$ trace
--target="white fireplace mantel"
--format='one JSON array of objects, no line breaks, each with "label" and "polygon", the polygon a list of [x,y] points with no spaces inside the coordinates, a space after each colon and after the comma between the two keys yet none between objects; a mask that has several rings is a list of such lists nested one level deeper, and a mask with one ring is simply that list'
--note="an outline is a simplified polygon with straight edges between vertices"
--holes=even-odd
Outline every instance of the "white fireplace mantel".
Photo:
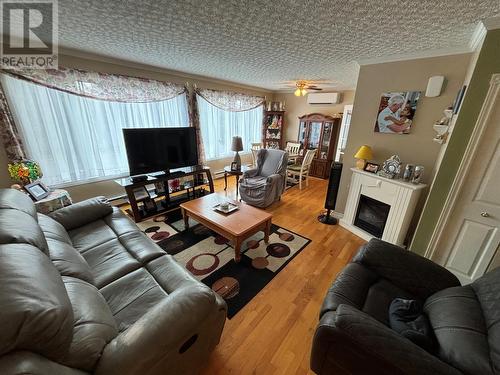
[{"label": "white fireplace mantel", "polygon": [[340,225],[357,235],[367,240],[375,236],[354,225],[361,194],[389,205],[390,207],[382,238],[380,239],[399,245],[403,245],[406,234],[414,213],[417,202],[422,191],[427,185],[423,184],[414,184],[398,179],[391,179],[383,177],[364,171],[355,168],[351,168],[352,174],[350,187],[344,216],[340,221]]}]

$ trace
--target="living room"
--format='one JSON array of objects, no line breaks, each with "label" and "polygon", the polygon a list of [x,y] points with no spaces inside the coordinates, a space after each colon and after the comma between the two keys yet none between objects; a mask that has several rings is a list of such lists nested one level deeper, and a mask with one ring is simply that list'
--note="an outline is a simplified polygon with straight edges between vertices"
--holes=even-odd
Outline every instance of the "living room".
[{"label": "living room", "polygon": [[441,0],[415,9],[414,4],[379,2],[262,2],[243,5],[236,3],[87,1],[3,2],[2,68],[0,79],[0,255],[2,344],[0,374],[367,374],[494,374],[499,372],[500,252],[498,182],[500,83],[500,3],[490,0],[474,4]]}]

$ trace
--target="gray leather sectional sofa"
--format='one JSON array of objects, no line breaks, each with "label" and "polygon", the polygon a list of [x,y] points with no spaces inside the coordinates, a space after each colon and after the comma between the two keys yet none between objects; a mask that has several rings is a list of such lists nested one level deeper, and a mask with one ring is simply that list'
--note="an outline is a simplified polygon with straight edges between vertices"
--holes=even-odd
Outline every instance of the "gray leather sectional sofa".
[{"label": "gray leather sectional sofa", "polygon": [[100,374],[106,375],[153,374],[190,374],[197,373],[219,341],[226,318],[226,303],[209,288],[196,280],[159,247],[153,243],[118,209],[113,207],[102,198],[94,198],[59,210],[48,216],[37,213],[33,203],[27,195],[13,189],[1,189],[0,197],[0,374],[62,374],[67,375]]}]

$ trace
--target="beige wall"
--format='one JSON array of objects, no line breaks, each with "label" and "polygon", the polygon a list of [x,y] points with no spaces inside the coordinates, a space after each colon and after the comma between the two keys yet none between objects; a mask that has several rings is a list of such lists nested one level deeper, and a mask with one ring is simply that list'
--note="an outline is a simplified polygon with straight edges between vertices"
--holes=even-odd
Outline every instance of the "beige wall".
[{"label": "beige wall", "polygon": [[[392,155],[398,154],[404,164],[409,163],[425,166],[424,182],[428,183],[433,180],[434,166],[440,150],[440,145],[432,140],[435,135],[432,125],[442,117],[444,108],[452,104],[457,93],[464,81],[471,54],[449,56],[411,60],[396,62],[361,66],[356,90],[351,125],[344,160],[344,166],[336,209],[340,212],[344,212],[352,172],[349,170],[355,163],[353,156],[361,145],[366,144],[372,147],[374,154],[374,161],[381,163]],[[386,134],[374,133],[373,129],[378,110],[381,92],[390,91],[408,91],[417,90],[422,91],[422,95],[417,107],[411,132],[407,135]],[[447,79],[440,97],[428,98],[424,95],[429,77],[435,75],[444,75]]]},{"label": "beige wall", "polygon": [[342,99],[341,103],[334,105],[312,105],[307,103],[307,97],[298,97],[291,93],[276,93],[273,97],[273,101],[278,101],[285,102],[285,122],[286,126],[285,137],[285,141],[290,141],[297,140],[298,136],[299,124],[298,117],[311,113],[321,113],[327,115],[331,115],[344,112],[343,111],[344,106],[348,104],[353,104],[354,98],[354,91],[342,91]]},{"label": "beige wall", "polygon": [[[86,70],[135,76],[161,80],[182,84],[187,82],[197,85],[197,87],[224,90],[231,90],[255,95],[266,96],[270,99],[272,95],[272,92],[260,89],[231,83],[224,81],[170,71],[113,59],[105,58],[99,56],[87,55],[85,58],[61,54],[59,64],[66,67],[78,68]],[[117,184],[113,181],[102,181],[74,186],[66,188],[70,193],[74,201],[78,201],[98,195],[104,195],[108,197],[114,197],[124,194],[124,190]],[[3,144],[0,148],[0,188],[10,186],[12,182],[9,177],[6,169],[7,161]],[[214,172],[224,167],[223,163],[229,164],[230,160],[224,160],[216,162],[207,162]],[[243,162],[251,161],[251,155],[243,156]]]}]

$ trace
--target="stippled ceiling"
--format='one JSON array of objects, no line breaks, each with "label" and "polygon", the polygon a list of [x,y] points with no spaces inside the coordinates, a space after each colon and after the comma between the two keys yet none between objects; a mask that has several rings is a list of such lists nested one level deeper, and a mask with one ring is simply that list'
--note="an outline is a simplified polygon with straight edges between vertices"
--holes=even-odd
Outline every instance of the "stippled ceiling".
[{"label": "stippled ceiling", "polygon": [[160,0],[59,0],[59,45],[64,47],[150,65],[274,90],[282,88],[281,82],[298,79],[320,79],[334,81],[333,88],[342,89],[355,87],[358,69],[355,61],[406,54],[413,55],[430,51],[464,50],[469,46],[478,21],[500,13],[500,0],[467,1],[463,0],[329,0],[288,1],[284,0],[217,0],[213,1],[191,0],[176,1]]}]

